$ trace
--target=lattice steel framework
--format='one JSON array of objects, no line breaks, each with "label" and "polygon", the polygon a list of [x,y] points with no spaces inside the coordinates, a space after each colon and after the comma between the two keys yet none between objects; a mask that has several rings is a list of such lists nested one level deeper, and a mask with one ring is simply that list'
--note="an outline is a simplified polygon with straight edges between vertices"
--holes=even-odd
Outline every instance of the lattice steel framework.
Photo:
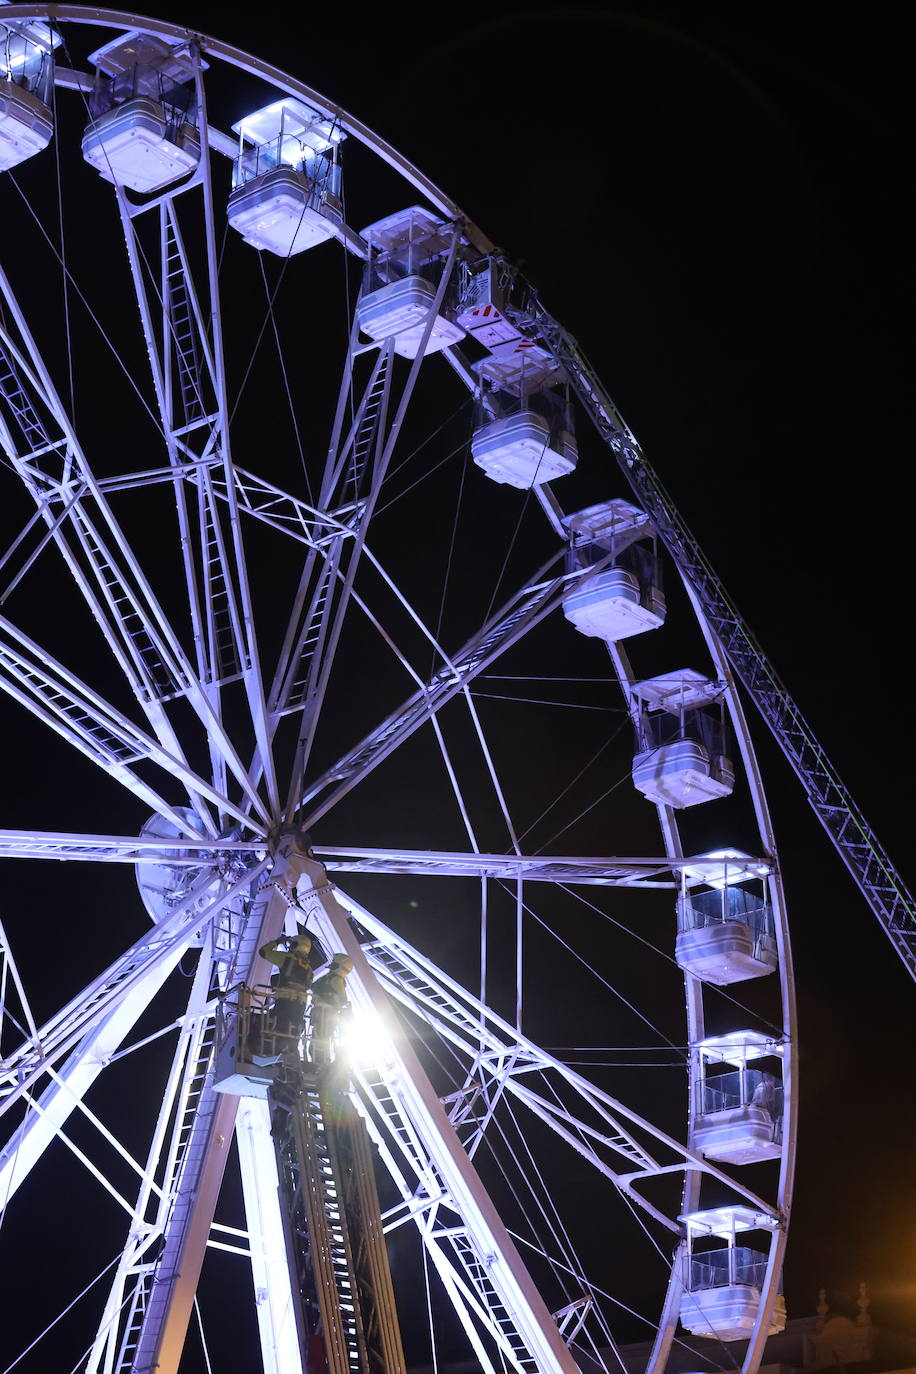
[{"label": "lattice steel framework", "polygon": [[[443,352],[451,373],[426,355],[438,314],[449,309],[463,268],[493,254],[492,245],[443,193],[364,125],[291,77],[222,43],[153,19],[58,5],[52,16],[66,43],[57,53],[56,90],[77,108],[95,86],[79,43],[83,29],[141,33],[163,41],[190,71],[202,155],[187,179],[141,201],[121,187],[112,192],[149,371],[157,457],[97,454],[64,401],[47,329],[30,320],[22,282],[0,270],[0,444],[30,513],[3,551],[6,613],[0,620],[0,686],[10,698],[154,813],[142,836],[3,829],[0,855],[135,866],[155,922],[43,1025],[32,1014],[12,922],[0,929],[4,1007],[19,1029],[0,1066],[0,1113],[13,1123],[0,1157],[0,1196],[10,1203],[52,1142],[63,1139],[129,1218],[86,1370],[107,1374],[178,1371],[207,1246],[238,1252],[250,1263],[265,1374],[303,1374],[266,1104],[215,1091],[214,1030],[217,1008],[235,986],[266,981],[261,945],[304,920],[324,945],[353,958],[352,1002],[377,1042],[374,1062],[356,1072],[352,1097],[399,1200],[386,1213],[387,1228],[413,1227],[482,1369],[573,1373],[580,1351],[614,1365],[614,1339],[603,1296],[559,1234],[558,1253],[531,1257],[501,1217],[482,1178],[491,1142],[517,1114],[589,1173],[595,1199],[605,1189],[668,1247],[651,1370],[664,1370],[683,1300],[684,1215],[700,1207],[706,1185],[751,1211],[767,1234],[766,1273],[743,1368],[756,1370],[775,1306],[789,1213],[795,1140],[795,1036],[791,959],[773,829],[734,674],[740,679],[797,770],[814,808],[910,970],[916,973],[913,902],[576,344],[514,273],[505,315],[575,391],[683,577],[744,762],[744,794],[755,819],[758,857],[741,859],[767,889],[779,950],[778,990],[770,1010],[787,1103],[781,1150],[765,1197],[695,1148],[692,1113],[680,1134],[577,1071],[522,1032],[523,926],[534,891],[684,892],[703,881],[711,859],[687,853],[672,809],[660,806],[658,852],[641,857],[525,854],[470,689],[499,659],[537,639],[588,570],[567,560],[568,513],[546,483],[532,489],[543,516],[539,564],[452,649],[414,602],[421,596],[371,543],[399,457],[418,415],[441,406],[439,382],[476,389],[479,377],[457,345]],[[220,126],[227,86],[242,71],[272,99],[295,97],[390,168],[445,221],[435,289],[414,358],[398,358],[394,338],[364,342],[354,314],[327,410],[326,444],[308,500],[235,462],[233,417],[241,392],[227,360],[219,172],[238,145]],[[475,891],[510,890],[515,908],[518,1007],[514,1025],[378,916],[329,884],[327,871],[383,882],[405,876],[476,885]],[[332,827],[353,792],[423,739],[451,783],[467,841],[449,849],[352,844]],[[175,1042],[145,1160],[134,1160],[86,1101],[186,954],[198,960],[183,1011],[169,1027]],[[354,625],[380,639],[412,682],[409,696],[351,744],[323,747],[340,664]],[[68,575],[107,652],[96,682],[41,644],[17,622],[18,598],[51,564]],[[453,705],[466,711],[509,841],[505,855],[482,847],[449,734]],[[275,648],[266,649],[252,548],[269,538],[296,566]],[[167,495],[177,520],[178,558],[157,582],[150,547],[126,518],[131,504]],[[129,1199],[66,1131],[75,1112],[91,1121],[139,1179]],[[246,1215],[244,1228],[214,1220],[232,1139],[237,1143]],[[687,977],[685,1079],[697,1093],[697,1047],[705,1034],[703,985]],[[620,643],[608,646],[627,712],[636,714],[636,674]],[[443,1092],[426,1042],[444,1046],[458,1065],[455,1091]],[[333,235],[355,260],[370,256],[368,242],[342,221]],[[10,5],[0,15],[5,24],[49,19],[47,6]],[[301,825],[320,826],[313,855],[304,853]],[[655,1188],[673,1175],[680,1182],[674,1203]]]}]

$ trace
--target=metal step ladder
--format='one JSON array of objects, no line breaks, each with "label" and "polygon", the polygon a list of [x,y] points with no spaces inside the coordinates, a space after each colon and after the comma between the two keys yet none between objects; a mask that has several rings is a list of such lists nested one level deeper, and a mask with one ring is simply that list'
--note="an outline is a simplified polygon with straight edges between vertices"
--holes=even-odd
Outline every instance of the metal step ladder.
[{"label": "metal step ladder", "polygon": [[0,393],[23,437],[26,447],[30,451],[54,446],[21,383],[19,370],[17,364],[0,342]]},{"label": "metal step ladder", "polygon": [[279,714],[284,715],[299,709],[305,702],[312,677],[312,662],[326,631],[328,604],[335,579],[335,572],[338,560],[336,554],[320,568],[318,584],[313,594],[306,620],[301,633],[301,644],[295,670],[295,678],[285,696]]},{"label": "metal step ladder", "polygon": [[213,1090],[211,1069],[216,1035],[215,1018],[210,1017],[201,1025],[198,1039],[191,1046],[178,1117],[174,1126],[164,1195],[171,1198],[165,1240],[155,1261],[133,1354],[133,1363],[116,1365],[114,1374],[153,1374],[158,1356],[157,1343],[174,1285],[179,1275],[179,1266],[192,1213],[199,1170],[206,1156],[219,1095]]},{"label": "metal step ladder", "polygon": [[72,517],[100,588],[130,653],[147,678],[144,688],[159,701],[169,694],[183,691],[187,684],[179,681],[170,666],[164,662],[162,653],[149,631],[147,609],[129,586],[124,574],[80,508],[77,504],[73,509]]},{"label": "metal step ladder", "polygon": [[[517,1332],[514,1322],[491,1281],[487,1264],[477,1251],[469,1236],[465,1233],[449,1230],[441,1234],[448,1239],[468,1278],[490,1315],[492,1323],[497,1327],[503,1338],[502,1348],[519,1374],[538,1374],[538,1364]],[[433,1236],[438,1239],[440,1233],[434,1231]]]},{"label": "metal step ladder", "polygon": [[451,1224],[432,1229],[431,1236],[474,1294],[492,1335],[519,1374],[538,1374],[538,1367],[506,1306],[492,1282],[485,1262],[460,1218],[456,1224],[450,1219],[459,1215],[424,1148],[405,1118],[381,1075],[376,1071],[361,1074],[361,1084],[375,1111],[384,1119],[386,1133],[398,1143],[404,1156],[410,1160],[413,1172],[422,1180],[410,1200],[413,1206],[428,1199],[433,1204],[440,1202],[448,1211]]},{"label": "metal step ladder", "polygon": [[384,349],[381,354],[361,403],[360,412],[357,418],[348,470],[344,501],[356,501],[361,493],[364,476],[376,443],[379,426],[382,420],[387,392],[390,366],[390,350]]},{"label": "metal step ladder", "polygon": [[51,714],[58,717],[62,723],[71,726],[79,737],[98,746],[99,755],[105,762],[129,764],[147,756],[146,749],[138,749],[136,743],[119,734],[96,716],[89,713],[74,692],[60,685],[48,674],[8,644],[0,644],[0,672],[5,668],[16,683],[29,689],[33,697]]},{"label": "metal step ladder", "polygon": [[137,1267],[131,1276],[134,1280],[134,1286],[129,1300],[127,1321],[123,1332],[115,1366],[117,1370],[133,1370],[135,1357],[143,1324],[146,1314],[153,1273],[155,1267],[154,1263],[149,1263]]},{"label": "metal step ladder", "polygon": [[202,374],[198,333],[192,307],[181,253],[173,231],[170,226],[167,232],[163,284],[163,299],[167,315],[169,337],[176,363],[184,420],[188,424],[204,416],[206,410],[202,392]]},{"label": "metal step ladder", "polygon": [[240,649],[241,623],[238,611],[235,590],[230,578],[225,541],[214,499],[202,485],[199,491],[202,521],[202,550],[205,599],[212,627],[209,650],[211,680],[217,680],[223,683],[239,674],[250,665],[246,654],[244,664]]}]

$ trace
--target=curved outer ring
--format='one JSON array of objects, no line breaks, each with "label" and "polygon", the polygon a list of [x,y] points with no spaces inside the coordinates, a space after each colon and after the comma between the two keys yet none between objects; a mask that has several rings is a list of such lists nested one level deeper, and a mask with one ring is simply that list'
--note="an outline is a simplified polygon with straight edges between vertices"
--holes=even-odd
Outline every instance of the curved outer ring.
[{"label": "curved outer ring", "polygon": [[[783,1078],[785,1093],[784,1133],[776,1204],[783,1222],[771,1239],[764,1296],[743,1366],[745,1374],[756,1369],[762,1355],[784,1257],[796,1151],[798,1058],[794,982],[782,879],[778,865],[772,823],[742,704],[723,647],[705,618],[696,591],[682,573],[683,582],[721,681],[728,683],[726,697],[732,723],[740,748],[760,834],[775,869],[767,881],[774,914],[785,1047]],[[352,115],[283,71],[217,39],[165,21],[120,11],[68,5],[12,4],[0,10],[0,20],[43,19],[142,32],[199,43],[205,52],[300,98],[362,142],[398,172],[449,219],[460,220],[466,237],[482,254],[493,250],[493,244],[444,192],[395,149]],[[677,1262],[671,1277],[647,1374],[663,1368],[677,1324],[681,1285]],[[688,1034],[691,1045],[703,1037],[702,989],[699,981],[685,974]],[[682,854],[675,817],[667,808],[659,807],[660,824],[669,858]],[[688,1170],[684,1191],[684,1210],[694,1209],[699,1192],[699,1175]],[[633,681],[626,655],[612,648],[612,656],[622,687]]]},{"label": "curved outer ring", "polygon": [[415,187],[451,220],[460,220],[468,238],[481,253],[492,251],[493,245],[449,197],[389,144],[361,122],[340,107],[328,102],[324,96],[270,64],[263,62],[232,46],[203,34],[161,20],[114,10],[52,4],[48,5],[8,5],[0,10],[2,21],[20,19],[43,19],[141,31],[159,36],[199,42],[203,50],[302,99],[375,152]]}]

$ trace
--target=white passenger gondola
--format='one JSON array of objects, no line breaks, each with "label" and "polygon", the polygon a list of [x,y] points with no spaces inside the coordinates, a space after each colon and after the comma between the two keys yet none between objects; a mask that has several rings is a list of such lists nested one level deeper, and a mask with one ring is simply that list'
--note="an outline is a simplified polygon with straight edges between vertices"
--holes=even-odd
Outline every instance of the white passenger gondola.
[{"label": "white passenger gondola", "polygon": [[47,25],[34,21],[0,25],[0,171],[11,169],[46,148],[53,134],[53,117],[50,106],[53,77],[53,48],[60,42]]},{"label": "white passenger gondola", "polygon": [[82,138],[82,156],[108,182],[142,193],[153,193],[192,173],[200,161],[200,137],[195,124],[194,68],[188,55],[149,35],[132,34],[116,40],[92,54],[97,70],[97,84],[90,98],[91,119]]},{"label": "white passenger gondola", "polygon": [[735,786],[733,765],[726,751],[726,731],[721,687],[692,670],[686,669],[636,684],[633,691],[640,704],[638,732],[639,751],[633,759],[632,776],[634,784],[650,801],[678,808],[684,808],[729,795]]},{"label": "white passenger gondola", "polygon": [[651,536],[646,515],[625,501],[619,499],[592,506],[566,519],[570,535],[570,570],[599,566],[574,584],[563,598],[563,614],[581,632],[611,643],[662,626],[666,609],[654,540],[646,542]]},{"label": "white passenger gondola", "polygon": [[342,222],[341,173],[336,151],[344,136],[339,128],[297,99],[286,98],[255,112],[232,127],[240,141],[227,212],[229,223],[254,247],[284,257],[295,255],[336,235]]},{"label": "white passenger gondola", "polygon": [[[681,1218],[687,1229],[687,1250],[680,1308],[680,1323],[692,1334],[725,1342],[745,1339],[751,1334],[759,1313],[768,1260],[765,1253],[735,1243],[737,1233],[749,1230],[774,1230],[776,1220],[747,1206],[738,1205],[691,1213]],[[784,1329],[786,1320],[785,1298],[778,1294],[766,1333],[773,1336]],[[715,1248],[697,1249],[697,1244],[725,1241]]]},{"label": "white passenger gondola", "polygon": [[[781,1061],[783,1046],[756,1031],[746,1030],[708,1038],[695,1046],[698,1070],[693,1092],[693,1146],[709,1159],[740,1165],[779,1157],[781,1151],[783,1103],[782,1082],[773,1074],[749,1064],[762,1060]],[[716,1072],[723,1066],[729,1066],[729,1072]]]},{"label": "white passenger gondola", "polygon": [[475,365],[480,381],[471,447],[473,461],[494,481],[524,490],[552,481],[573,471],[578,457],[568,390],[555,385],[560,379],[555,370],[542,368],[539,348],[533,352],[519,340],[496,348],[491,357]]},{"label": "white passenger gondola", "polygon": [[723,877],[705,879],[716,886],[702,892],[684,890],[678,902],[676,959],[681,969],[706,982],[722,985],[766,975],[776,970],[778,960],[772,911],[763,891],[761,879],[751,879],[738,867],[729,869],[726,863]]},{"label": "white passenger gondola", "polygon": [[577,453],[574,439],[568,431],[561,429],[552,432],[549,422],[531,411],[525,410],[482,426],[474,432],[471,447],[473,461],[494,481],[523,489],[549,482],[572,471],[576,463]]},{"label": "white passenger gondola", "polygon": [[424,354],[434,353],[464,338],[465,330],[455,321],[452,306],[455,291],[448,291],[447,301],[430,319],[453,232],[441,219],[421,207],[413,206],[363,228],[362,235],[369,243],[370,257],[366,265],[362,292],[355,313],[362,332],[377,341],[391,339],[396,354],[412,359],[418,355],[429,325]]}]

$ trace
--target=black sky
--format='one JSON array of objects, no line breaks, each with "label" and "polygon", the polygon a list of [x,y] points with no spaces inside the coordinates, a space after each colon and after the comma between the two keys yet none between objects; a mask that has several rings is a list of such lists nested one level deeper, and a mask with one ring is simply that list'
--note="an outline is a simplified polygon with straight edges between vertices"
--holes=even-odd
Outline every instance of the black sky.
[{"label": "black sky", "polygon": [[[158,7],[154,13],[226,39],[277,63],[369,124],[444,188],[527,273],[552,311],[578,337],[707,553],[905,877],[916,882],[912,864],[913,679],[909,380],[912,363],[909,192],[912,28],[896,5],[874,5],[854,23],[826,5],[755,7],[650,5],[540,9],[500,6],[453,14],[406,7],[345,16],[273,4],[242,14],[214,6]],[[802,1112],[795,1222],[785,1273],[791,1313],[812,1312],[817,1286],[870,1281],[878,1320],[906,1321],[916,1307],[916,1205],[913,1183],[913,985],[806,807],[799,784],[758,729],[794,924],[802,1056]]]}]

